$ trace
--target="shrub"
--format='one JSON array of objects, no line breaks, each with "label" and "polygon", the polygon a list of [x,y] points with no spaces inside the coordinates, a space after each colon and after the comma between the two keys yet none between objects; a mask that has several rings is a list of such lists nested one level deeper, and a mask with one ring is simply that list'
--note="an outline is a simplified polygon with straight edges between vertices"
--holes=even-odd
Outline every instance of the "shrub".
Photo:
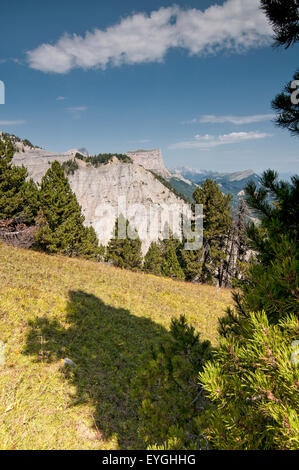
[{"label": "shrub", "polygon": [[140,425],[139,430],[140,435],[147,447],[156,445],[169,448],[174,445],[178,448],[187,448],[192,445],[196,447],[205,446],[205,442],[195,432],[193,417],[202,412],[206,404],[202,388],[198,383],[197,377],[204,364],[211,356],[211,350],[209,341],[201,342],[193,327],[187,325],[185,317],[181,315],[180,319],[173,319],[171,324],[170,335],[151,351],[151,355],[146,364],[139,372],[134,384],[134,394],[142,404],[139,410]]},{"label": "shrub", "polygon": [[75,161],[77,160],[70,160],[63,162],[61,166],[63,167],[62,168],[68,176],[70,174],[72,175],[74,174],[76,170],[78,170],[79,167],[77,162]]},{"label": "shrub", "polygon": [[298,395],[299,383],[298,346],[296,351],[292,348],[296,347],[294,340],[298,339],[299,329],[298,321],[295,316],[289,316],[275,325],[270,324],[265,312],[258,314],[252,314],[243,329],[246,342],[239,340],[237,336],[230,339],[226,338],[222,339],[220,347],[214,353],[214,359],[208,363],[199,375],[199,382],[206,392],[211,403],[207,410],[196,418],[197,431],[206,435],[211,448],[239,450],[299,449],[299,410]]}]

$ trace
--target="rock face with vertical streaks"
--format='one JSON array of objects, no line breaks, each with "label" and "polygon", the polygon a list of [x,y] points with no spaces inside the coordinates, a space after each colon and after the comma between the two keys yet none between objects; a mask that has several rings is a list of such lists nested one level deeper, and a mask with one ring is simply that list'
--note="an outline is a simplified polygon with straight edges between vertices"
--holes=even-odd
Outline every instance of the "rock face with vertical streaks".
[{"label": "rock face with vertical streaks", "polygon": [[[96,167],[75,157],[77,150],[73,150],[65,153],[57,154],[37,148],[24,147],[14,154],[13,163],[17,165],[24,165],[27,169],[30,177],[39,182],[53,161],[57,160],[61,163],[71,160],[75,160],[79,168],[68,176],[71,187],[75,194],[82,208],[86,226],[93,226],[101,244],[106,245],[112,236],[116,217],[120,212],[127,218],[132,226],[137,229],[142,242],[143,253],[147,250],[151,242],[161,237],[165,222],[169,223],[174,233],[180,234],[180,215],[186,203],[166,187],[148,170],[152,170],[165,177],[168,173],[164,166],[160,150],[155,150],[148,152],[126,153],[132,158],[132,163],[124,163],[114,157],[107,163]],[[170,221],[166,216],[167,208],[171,208]]]},{"label": "rock face with vertical streaks", "polygon": [[146,169],[151,170],[156,172],[165,178],[171,177],[169,171],[165,167],[163,162],[161,150],[159,149],[155,149],[153,150],[138,150],[131,152],[125,152],[133,161],[133,162],[142,166]]}]

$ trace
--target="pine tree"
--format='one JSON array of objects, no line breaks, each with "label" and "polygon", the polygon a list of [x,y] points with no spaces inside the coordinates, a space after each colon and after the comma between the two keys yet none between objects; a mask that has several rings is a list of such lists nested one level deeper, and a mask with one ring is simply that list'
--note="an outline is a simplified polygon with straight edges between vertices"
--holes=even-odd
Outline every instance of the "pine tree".
[{"label": "pine tree", "polygon": [[164,232],[168,234],[164,239],[160,241],[159,245],[162,256],[161,273],[163,276],[178,280],[184,280],[185,276],[183,270],[180,265],[178,255],[182,246],[180,240],[176,237],[165,227]]},{"label": "pine tree", "polygon": [[272,108],[279,114],[275,119],[276,124],[280,127],[287,129],[294,135],[299,135],[299,104],[292,101],[292,96],[295,90],[292,86],[293,81],[299,81],[299,70],[294,75],[293,80],[285,86],[284,90],[279,94],[275,98],[272,102]]},{"label": "pine tree", "polygon": [[0,219],[6,219],[20,217],[23,223],[32,224],[38,212],[39,203],[38,202],[38,191],[36,186],[32,179],[27,181],[28,173],[24,166],[20,167],[15,166],[12,164],[12,160],[14,152],[14,147],[9,138],[2,137],[0,140]]},{"label": "pine tree", "polygon": [[299,367],[298,322],[296,316],[289,316],[275,325],[270,324],[265,312],[251,315],[242,336],[231,338],[222,338],[218,348],[212,350],[208,342],[200,342],[198,337],[183,317],[172,322],[169,338],[162,338],[158,349],[154,348],[148,361],[140,370],[134,383],[133,392],[142,403],[139,411],[139,433],[148,448],[159,450],[188,450],[205,449],[230,450],[260,450],[299,449],[299,410],[298,401]]},{"label": "pine tree", "polygon": [[[273,27],[275,43],[276,46],[284,46],[286,49],[295,44],[299,41],[299,4],[298,0],[261,0],[262,8],[265,12]],[[292,86],[291,81],[278,96],[273,100],[272,105],[273,109],[279,113],[275,120],[278,126],[287,129],[294,135],[299,135],[299,104],[295,102],[291,99],[292,95],[295,90]],[[294,81],[299,80],[299,70],[294,75]],[[298,95],[296,92],[296,99]]]},{"label": "pine tree", "polygon": [[81,256],[91,258],[98,259],[99,253],[98,241],[93,228],[83,227],[84,217],[81,212],[81,208],[78,203],[75,195],[72,191],[68,181],[59,162],[55,161],[51,166],[42,179],[39,193],[41,210],[41,227],[37,235],[37,246],[42,249],[50,253],[62,253],[68,256]]},{"label": "pine tree", "polygon": [[236,224],[236,240],[237,256],[237,260],[240,264],[236,264],[235,269],[234,277],[238,279],[242,270],[241,264],[245,262],[247,254],[249,248],[248,244],[247,229],[247,221],[249,217],[249,212],[248,207],[244,199],[245,198],[241,198],[239,204]]},{"label": "pine tree", "polygon": [[203,224],[203,254],[201,280],[203,282],[213,283],[215,277],[218,281],[221,286],[221,267],[225,261],[226,255],[224,249],[227,243],[228,235],[232,225],[232,220],[230,210],[231,195],[223,195],[218,187],[216,182],[210,179],[206,179],[202,185],[195,190],[193,197],[197,204],[202,204],[204,217]]},{"label": "pine tree", "polygon": [[292,450],[299,449],[299,408],[298,404],[299,378],[299,350],[297,338],[299,333],[298,320],[295,316],[287,317],[276,325],[271,325],[265,313],[251,314],[243,333],[244,337],[236,336],[232,339],[222,339],[221,346],[214,353],[214,359],[205,365],[204,369],[199,375],[199,381],[211,403],[203,414],[199,414],[195,419],[197,423],[197,434],[204,434],[209,442],[209,447],[213,449],[232,450],[276,450],[287,449]]},{"label": "pine tree", "polygon": [[186,281],[197,281],[201,279],[202,267],[203,251],[202,249],[198,250],[185,250],[183,247],[180,251],[180,256],[178,257],[180,265],[184,273]]},{"label": "pine tree", "polygon": [[[141,241],[136,233],[132,228],[127,220],[121,214],[115,223],[115,235],[110,241],[107,247],[106,254],[106,261],[111,262],[116,266],[125,269],[129,269],[135,271],[142,269],[142,260]],[[124,240],[118,237],[119,231],[119,226],[126,227],[126,232]],[[135,238],[129,237],[131,231],[134,237]]]},{"label": "pine tree", "polygon": [[141,367],[133,384],[133,393],[142,404],[139,410],[139,434],[148,448],[156,444],[166,446],[168,441],[174,440],[177,447],[168,445],[172,448],[182,449],[191,442],[196,446],[197,435],[193,438],[196,429],[193,417],[202,411],[205,406],[205,400],[202,394],[202,388],[198,383],[198,372],[201,371],[206,361],[211,358],[211,347],[209,341],[200,341],[200,337],[195,331],[193,327],[188,325],[184,316],[177,319],[172,319],[169,336],[161,339],[159,344],[153,348],[146,364]]},{"label": "pine tree", "polygon": [[240,286],[240,291],[234,293],[235,309],[228,309],[226,316],[220,320],[220,331],[222,335],[239,334],[244,320],[249,317],[250,313],[265,310],[271,323],[276,323],[285,315],[295,313],[299,318],[298,305],[298,274],[299,270],[298,255],[299,188],[299,177],[292,177],[292,183],[278,181],[278,174],[268,169],[261,179],[261,188],[257,189],[256,185],[252,183],[247,185],[246,192],[248,205],[258,216],[260,220],[259,227],[252,223],[247,228],[249,246],[256,254],[256,259],[251,262],[248,268],[244,282]]},{"label": "pine tree", "polygon": [[226,259],[222,266],[220,273],[221,280],[220,285],[226,287],[237,286],[244,277],[246,271],[248,266],[248,256],[249,250],[246,226],[247,220],[249,220],[249,212],[244,198],[240,198],[239,204],[236,216],[233,220],[232,226],[229,233],[226,246]]},{"label": "pine tree", "polygon": [[283,46],[287,48],[299,41],[299,25],[298,0],[261,0],[262,9],[263,9],[271,23],[274,31],[274,37],[277,46]]},{"label": "pine tree", "polygon": [[162,263],[161,272],[163,276],[178,280],[184,280],[185,276],[183,271],[179,263],[175,249],[175,247],[171,244],[168,245],[168,246],[164,248],[163,259]]},{"label": "pine tree", "polygon": [[78,252],[78,256],[88,259],[99,261],[103,261],[105,256],[105,249],[101,244],[99,247],[99,242],[94,228],[91,226],[89,227],[83,227],[81,242],[79,246]]},{"label": "pine tree", "polygon": [[35,183],[32,178],[27,179],[23,188],[23,206],[20,214],[23,219],[25,223],[30,225],[35,223],[40,207],[38,186]]},{"label": "pine tree", "polygon": [[196,222],[195,209],[196,208],[192,207],[193,214],[189,220],[186,216],[182,216],[182,228],[181,232],[182,242],[177,248],[177,255],[179,263],[184,273],[186,281],[196,282],[200,282],[202,272],[203,256],[203,250],[202,248],[194,250],[186,249],[186,246],[197,239],[198,234],[196,232]]},{"label": "pine tree", "polygon": [[180,263],[181,258],[180,253],[182,250],[182,245],[180,241],[173,236],[167,225],[163,232],[166,238],[157,242],[152,242],[148,251],[145,256],[143,268],[144,272],[160,275],[174,279],[181,280],[185,279],[185,275]]},{"label": "pine tree", "polygon": [[162,258],[161,245],[156,242],[152,242],[145,256],[144,260],[143,271],[147,273],[151,273],[155,275],[161,275]]}]

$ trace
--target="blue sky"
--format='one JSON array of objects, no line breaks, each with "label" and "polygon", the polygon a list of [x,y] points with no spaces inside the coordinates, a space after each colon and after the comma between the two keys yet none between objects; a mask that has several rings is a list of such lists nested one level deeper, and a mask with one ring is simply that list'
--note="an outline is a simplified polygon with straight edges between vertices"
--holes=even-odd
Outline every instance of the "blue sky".
[{"label": "blue sky", "polygon": [[62,0],[49,2],[25,1],[5,2],[1,7],[0,78],[6,85],[6,103],[0,106],[0,129],[10,132],[52,151],[65,151],[71,148],[86,147],[90,153],[109,152],[123,152],[140,148],[161,148],[166,166],[187,166],[223,171],[232,171],[251,168],[259,172],[269,167],[285,172],[298,172],[298,139],[275,126],[271,120],[271,100],[292,77],[298,65],[298,46],[288,50],[271,48],[271,31],[258,7],[258,0],[199,1],[125,0],[93,1]]}]

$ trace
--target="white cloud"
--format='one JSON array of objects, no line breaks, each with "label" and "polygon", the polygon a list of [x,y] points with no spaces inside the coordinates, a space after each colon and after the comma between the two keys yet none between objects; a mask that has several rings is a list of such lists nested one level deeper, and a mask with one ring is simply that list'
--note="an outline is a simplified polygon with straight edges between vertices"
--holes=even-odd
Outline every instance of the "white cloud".
[{"label": "white cloud", "polygon": [[254,132],[233,132],[228,134],[218,135],[195,135],[194,140],[190,141],[186,141],[175,143],[168,147],[171,149],[208,149],[223,145],[234,144],[250,140],[262,139],[271,136],[271,134],[256,131]]},{"label": "white cloud", "polygon": [[227,49],[239,52],[258,46],[265,45],[269,40],[272,30],[260,8],[260,0],[228,0],[222,6],[216,5],[210,7],[203,12],[197,9],[193,9],[182,12],[178,17],[177,23],[181,36],[182,45],[188,49],[193,54],[206,53],[213,54],[223,49]]},{"label": "white cloud", "polygon": [[224,116],[206,115],[202,115],[198,120],[196,119],[188,122],[191,123],[197,122],[202,123],[232,123],[236,125],[255,123],[272,119],[276,116],[273,114],[256,114],[258,115],[242,116],[236,116],[228,115]]},{"label": "white cloud", "polygon": [[58,101],[61,101],[66,99],[67,98],[63,96],[59,96],[55,99]]},{"label": "white cloud", "polygon": [[67,109],[72,112],[79,112],[84,111],[88,108],[85,106],[75,106],[71,107],[68,107]]},{"label": "white cloud", "polygon": [[0,126],[10,126],[22,124],[25,124],[26,121],[24,120],[11,120],[13,121],[7,120],[0,120]]},{"label": "white cloud", "polygon": [[235,52],[245,51],[252,47],[258,47],[269,43],[272,31],[263,13],[259,8],[260,0],[228,0],[221,6],[212,6],[204,11],[197,9],[184,10],[176,6],[161,8],[148,15],[144,13],[138,13],[123,19],[120,23],[105,30],[96,29],[91,32],[87,31],[85,36],[73,35],[64,35],[54,44],[42,44],[35,49],[27,52],[27,57],[30,67],[46,72],[66,73],[75,68],[99,68],[104,69],[108,66],[118,66],[122,64],[133,64],[162,61],[170,48],[180,47],[186,49],[190,55],[214,54],[226,49]]}]

